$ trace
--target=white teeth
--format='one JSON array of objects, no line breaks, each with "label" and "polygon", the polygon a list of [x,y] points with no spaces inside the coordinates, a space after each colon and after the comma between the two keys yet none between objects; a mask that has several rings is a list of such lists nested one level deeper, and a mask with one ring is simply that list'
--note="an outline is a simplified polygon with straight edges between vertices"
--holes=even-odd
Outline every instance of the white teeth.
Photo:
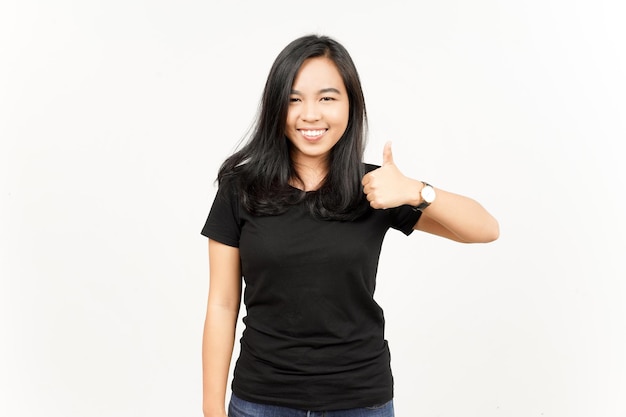
[{"label": "white teeth", "polygon": [[325,131],[326,130],[303,130],[301,131],[303,135],[313,137],[322,135]]}]

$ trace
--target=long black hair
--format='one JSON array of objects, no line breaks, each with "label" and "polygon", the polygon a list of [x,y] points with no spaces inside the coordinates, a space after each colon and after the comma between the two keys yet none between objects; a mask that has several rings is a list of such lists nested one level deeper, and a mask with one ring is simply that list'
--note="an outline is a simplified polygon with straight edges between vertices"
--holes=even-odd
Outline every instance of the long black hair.
[{"label": "long black hair", "polygon": [[[225,160],[218,173],[218,183],[228,180],[234,181],[242,203],[247,210],[256,215],[275,215],[283,213],[292,205],[305,200],[312,214],[323,219],[352,220],[360,216],[367,207],[360,182],[364,174],[363,157],[367,125],[367,116],[363,92],[357,70],[347,50],[338,42],[326,36],[308,35],[294,40],[282,50],[273,63],[264,88],[258,118],[247,143],[239,150]],[[330,152],[328,173],[317,192],[307,193],[290,186],[290,180],[299,178],[290,156],[291,145],[285,134],[285,130],[290,94],[297,73],[304,61],[316,57],[326,57],[333,61],[341,74],[349,99],[349,118],[346,131]]]}]

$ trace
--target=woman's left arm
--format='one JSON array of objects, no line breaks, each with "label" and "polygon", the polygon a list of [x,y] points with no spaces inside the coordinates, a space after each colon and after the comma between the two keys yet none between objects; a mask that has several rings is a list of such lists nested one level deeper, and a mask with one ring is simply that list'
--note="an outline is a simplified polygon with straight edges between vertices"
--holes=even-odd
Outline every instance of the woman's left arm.
[{"label": "woman's left arm", "polygon": [[[436,188],[436,196],[433,202],[424,209],[420,218],[413,229],[419,230],[464,243],[486,243],[496,240],[499,236],[499,226],[497,220],[478,203],[473,199]],[[383,166],[365,175],[363,179],[364,192],[372,207],[378,209],[392,208],[407,204],[416,207],[422,203],[421,191],[424,186],[423,182],[403,176],[393,161],[390,143],[386,143],[383,153]]]},{"label": "woman's left arm", "polygon": [[[496,219],[476,201],[470,198],[435,188],[436,196],[434,201],[422,211],[420,218],[414,227],[415,230],[419,230],[465,243],[486,243],[496,240],[499,236],[499,226]],[[419,181],[411,180],[414,184],[413,188],[421,190],[424,184]],[[423,201],[420,197],[416,206]]]}]

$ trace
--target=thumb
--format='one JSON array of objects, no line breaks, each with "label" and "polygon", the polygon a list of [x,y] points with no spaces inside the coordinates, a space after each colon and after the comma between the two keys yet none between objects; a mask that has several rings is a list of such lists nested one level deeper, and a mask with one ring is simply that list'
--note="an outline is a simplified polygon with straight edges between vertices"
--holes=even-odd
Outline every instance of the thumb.
[{"label": "thumb", "polygon": [[383,151],[383,166],[386,165],[392,164],[394,163],[392,154],[391,141],[387,141],[389,142],[386,142]]}]

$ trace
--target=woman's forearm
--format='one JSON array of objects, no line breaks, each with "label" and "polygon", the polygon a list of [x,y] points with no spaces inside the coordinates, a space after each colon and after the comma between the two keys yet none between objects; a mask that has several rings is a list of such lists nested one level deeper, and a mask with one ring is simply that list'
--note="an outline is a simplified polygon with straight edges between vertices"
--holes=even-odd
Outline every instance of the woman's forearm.
[{"label": "woman's forearm", "polygon": [[209,239],[209,256],[210,272],[209,291],[202,347],[203,375],[203,410],[205,417],[226,417],[225,404],[226,388],[234,344],[236,326],[241,300],[241,277],[239,249]]},{"label": "woman's forearm", "polygon": [[[415,228],[424,231],[444,236],[461,242],[472,243],[486,243],[497,239],[499,235],[499,225],[496,219],[489,213],[476,201],[467,197],[438,189],[435,201],[425,209]],[[452,234],[450,235],[443,231],[441,227],[446,229]]]},{"label": "woman's forearm", "polygon": [[234,344],[236,323],[239,308],[235,309],[230,306],[212,305],[209,300],[204,328],[202,352],[203,370],[203,411],[205,417],[226,417],[225,404],[226,388]]}]

